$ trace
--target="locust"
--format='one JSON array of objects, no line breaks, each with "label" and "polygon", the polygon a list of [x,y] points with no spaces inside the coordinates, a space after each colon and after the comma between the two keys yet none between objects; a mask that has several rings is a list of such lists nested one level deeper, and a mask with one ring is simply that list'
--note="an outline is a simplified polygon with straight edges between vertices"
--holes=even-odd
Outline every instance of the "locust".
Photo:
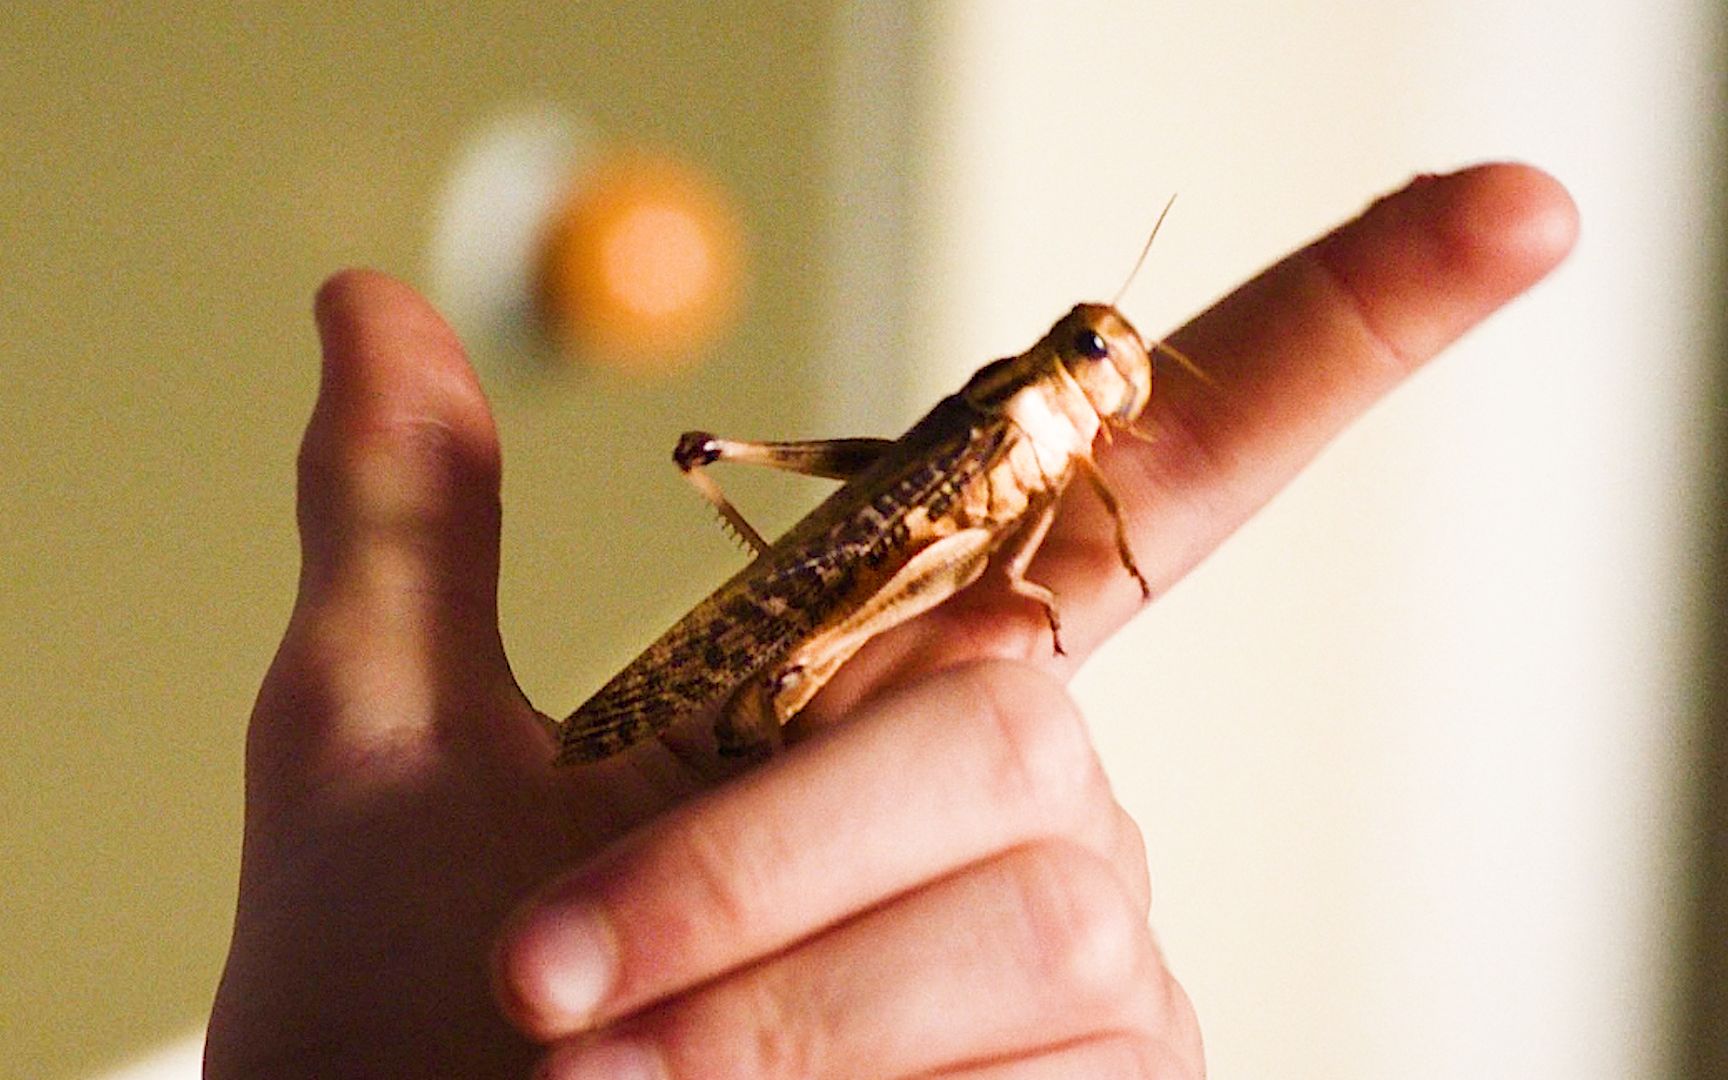
[{"label": "locust", "polygon": [[[1148,599],[1151,591],[1133,556],[1120,504],[1093,459],[1093,444],[1113,431],[1130,432],[1151,398],[1155,352],[1168,353],[1192,370],[1191,362],[1164,342],[1146,343],[1113,303],[1082,303],[1072,308],[1026,353],[990,362],[899,437],[753,443],[688,431],[675,444],[674,463],[753,552],[752,560],[663,634],[558,726],[559,763],[595,762],[656,736],[686,762],[692,750],[671,729],[688,718],[712,716],[713,749],[724,757],[756,760],[770,756],[782,746],[782,729],[867,641],[967,588],[997,559],[1010,590],[1042,609],[1056,654],[1063,652],[1058,597],[1026,574],[1072,481],[1082,477],[1111,516],[1119,563]],[[769,543],[743,518],[704,469],[718,462],[755,464],[843,481],[840,486],[779,538]]]}]

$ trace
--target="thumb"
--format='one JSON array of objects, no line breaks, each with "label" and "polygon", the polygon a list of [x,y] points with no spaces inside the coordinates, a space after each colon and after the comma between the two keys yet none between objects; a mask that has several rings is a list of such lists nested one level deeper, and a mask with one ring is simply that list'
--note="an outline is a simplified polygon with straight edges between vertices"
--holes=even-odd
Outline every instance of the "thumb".
[{"label": "thumb", "polygon": [[454,333],[432,307],[408,286],[373,271],[345,271],[327,281],[317,295],[316,316],[323,352],[320,392],[299,455],[298,515],[303,560],[294,628],[316,627],[319,638],[345,638],[371,659],[453,653],[503,660],[496,642],[500,519],[498,438],[485,397]]}]

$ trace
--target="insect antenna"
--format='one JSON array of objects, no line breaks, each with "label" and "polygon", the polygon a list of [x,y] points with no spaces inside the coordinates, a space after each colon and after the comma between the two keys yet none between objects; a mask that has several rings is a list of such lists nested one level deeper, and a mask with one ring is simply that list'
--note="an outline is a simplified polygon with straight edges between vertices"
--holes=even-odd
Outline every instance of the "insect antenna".
[{"label": "insect antenna", "polygon": [[1121,286],[1110,302],[1111,307],[1116,308],[1146,262],[1159,230],[1175,201],[1177,195],[1173,193],[1153,225],[1152,229],[1131,270]]},{"label": "insect antenna", "polygon": [[1214,390],[1219,389],[1218,383],[1194,360],[1165,340],[1157,340],[1147,345],[1148,353],[1165,355],[1174,361],[1187,372],[1207,387]]},{"label": "insect antenna", "polygon": [[[1218,385],[1194,360],[1166,341],[1162,339],[1145,343],[1148,354],[1163,354],[1171,359],[1208,388],[1217,389]],[[1110,307],[1117,306],[1145,264],[1157,235],[1177,197],[1173,193],[1156,220],[1146,241],[1129,275],[1111,301]]]}]

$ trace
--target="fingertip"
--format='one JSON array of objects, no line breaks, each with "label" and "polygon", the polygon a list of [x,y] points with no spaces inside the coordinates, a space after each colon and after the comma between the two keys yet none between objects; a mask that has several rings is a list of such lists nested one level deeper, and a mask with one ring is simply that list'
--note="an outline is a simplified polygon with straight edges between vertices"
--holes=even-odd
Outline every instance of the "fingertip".
[{"label": "fingertip", "polygon": [[[318,398],[300,452],[300,516],[309,584],[352,583],[368,574],[399,589],[490,597],[495,586],[488,569],[496,565],[500,453],[489,405],[456,335],[432,305],[410,286],[374,269],[347,269],[333,275],[317,290],[314,306],[323,359]],[[391,551],[406,553],[409,558],[383,561],[368,556]]]},{"label": "fingertip", "polygon": [[488,973],[493,995],[506,1019],[526,1034],[536,1038],[551,1038],[555,1034],[543,1020],[536,1002],[539,981],[534,974],[531,952],[519,928],[524,916],[519,913],[509,919],[494,940],[488,956]]},{"label": "fingertip", "polygon": [[571,1036],[590,1025],[617,982],[618,947],[614,930],[599,911],[588,906],[563,904],[542,896],[512,918],[495,941],[489,961],[494,994],[507,1018],[526,1034],[542,1040]]},{"label": "fingertip", "polygon": [[459,339],[437,310],[410,285],[376,270],[350,267],[331,275],[315,293],[314,314],[322,346],[323,369],[319,406],[328,430],[308,433],[349,443],[378,434],[386,444],[403,432],[430,426],[448,432],[466,455],[488,459],[496,454],[496,437],[488,403]]},{"label": "fingertip", "polygon": [[367,326],[379,312],[389,312],[397,317],[407,316],[443,325],[435,310],[411,286],[383,272],[367,267],[348,267],[335,272],[323,281],[314,294],[314,315],[320,330],[331,335],[337,343],[347,340],[348,335]]},{"label": "fingertip", "polygon": [[361,351],[372,323],[380,312],[398,313],[412,310],[420,299],[401,282],[374,269],[355,267],[340,270],[325,279],[314,294],[313,312],[326,368],[333,362],[340,362]]},{"label": "fingertip", "polygon": [[1312,258],[1341,287],[1365,327],[1384,345],[1400,376],[1423,363],[1472,326],[1545,276],[1570,250],[1578,228],[1577,208],[1562,185],[1541,170],[1522,164],[1496,163],[1468,167],[1449,174],[1420,176],[1401,189],[1376,201],[1359,218],[1316,242],[1297,259]]},{"label": "fingertip", "polygon": [[316,411],[309,426],[304,451],[316,457],[352,461],[363,457],[378,459],[386,469],[400,469],[408,478],[428,464],[424,450],[431,443],[433,454],[460,457],[465,472],[487,478],[497,472],[497,438],[488,403],[458,338],[436,309],[409,285],[376,270],[348,268],[333,275],[318,288],[313,307],[322,347],[323,365]]},{"label": "fingertip", "polygon": [[314,296],[314,313],[321,326],[329,319],[334,319],[352,308],[353,300],[371,291],[412,292],[396,280],[383,272],[367,267],[347,267],[335,271],[321,283]]},{"label": "fingertip", "polygon": [[1541,278],[1562,260],[1575,244],[1579,226],[1579,210],[1567,189],[1554,177],[1535,166],[1514,162],[1496,162],[1467,167],[1426,186],[1431,205],[1432,229],[1444,251],[1468,268],[1502,278],[1507,288],[1515,292]]},{"label": "fingertip", "polygon": [[[360,376],[369,384],[382,381],[388,389],[407,383],[457,392],[457,400],[441,405],[485,410],[478,380],[454,331],[433,306],[411,286],[384,273],[366,268],[347,268],[332,275],[316,290],[313,311],[321,342],[327,384],[333,368],[339,377]],[[411,404],[425,403],[422,393],[409,400]]]},{"label": "fingertip", "polygon": [[511,923],[494,941],[488,960],[489,977],[493,996],[505,1018],[519,1030],[533,1038],[541,1040],[558,1037],[557,1027],[545,1018],[537,1002],[539,979],[535,976],[531,960],[522,943],[522,936]]}]

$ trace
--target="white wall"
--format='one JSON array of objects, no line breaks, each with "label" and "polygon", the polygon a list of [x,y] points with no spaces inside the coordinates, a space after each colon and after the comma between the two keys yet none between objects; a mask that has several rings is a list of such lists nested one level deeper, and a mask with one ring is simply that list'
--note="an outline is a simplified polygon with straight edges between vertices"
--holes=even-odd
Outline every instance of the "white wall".
[{"label": "white wall", "polygon": [[[1350,434],[1270,510],[1093,663],[1078,685],[1122,794],[1150,837],[1157,928],[1202,1013],[1215,1077],[1642,1077],[1664,1069],[1686,707],[1689,520],[1697,508],[1703,323],[1721,307],[1702,293],[1714,116],[1708,0],[1431,0],[1197,5],[973,0],[925,7],[916,129],[908,248],[877,289],[902,292],[914,345],[912,401],[933,401],[984,359],[1021,350],[1074,301],[1113,294],[1164,198],[1182,196],[1126,306],[1144,331],[1162,332],[1249,273],[1416,172],[1509,155],[1544,166],[1572,187],[1585,220],[1581,247],[1555,280],[1492,322]],[[864,62],[841,92],[842,160],[871,160],[855,143],[882,138]],[[916,55],[860,0],[848,17],[880,68]],[[864,189],[839,218],[853,241],[872,211]],[[868,341],[842,328],[836,344],[853,363]]]}]

